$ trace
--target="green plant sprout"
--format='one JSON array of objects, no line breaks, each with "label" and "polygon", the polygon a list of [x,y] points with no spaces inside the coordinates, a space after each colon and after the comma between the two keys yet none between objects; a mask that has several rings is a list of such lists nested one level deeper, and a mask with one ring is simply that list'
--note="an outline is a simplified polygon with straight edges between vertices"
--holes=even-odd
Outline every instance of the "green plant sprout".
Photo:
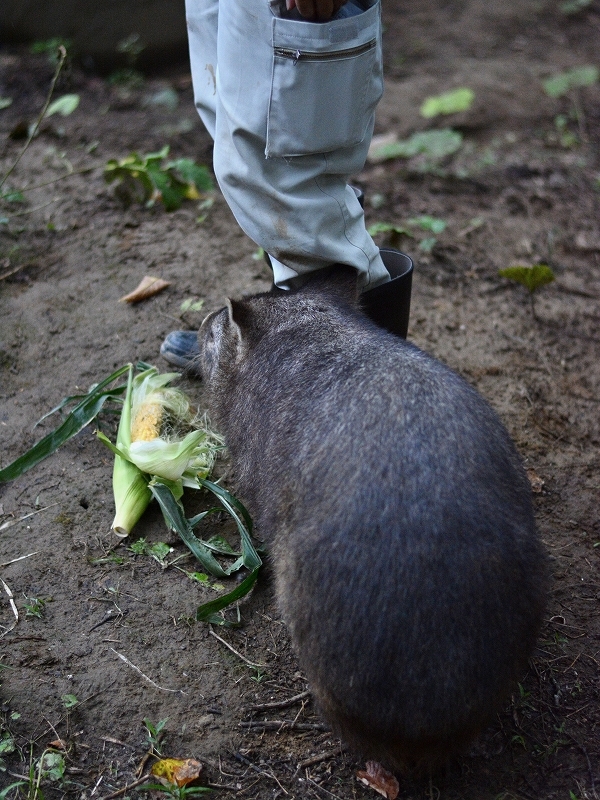
[{"label": "green plant sprout", "polygon": [[531,266],[524,266],[518,265],[498,270],[500,276],[521,284],[528,288],[532,314],[535,319],[537,319],[534,302],[534,296],[536,291],[541,287],[555,281],[555,276],[553,270],[546,264],[541,263]]},{"label": "green plant sprout", "polygon": [[189,311],[194,311],[196,312],[201,311],[204,305],[204,299],[200,299],[188,298],[181,303],[180,308],[180,313],[183,314]]},{"label": "green plant sprout", "polygon": [[171,546],[163,542],[157,542],[153,544],[149,544],[143,537],[132,543],[128,549],[136,555],[146,555],[153,558],[163,567],[167,566],[166,557],[174,550]]},{"label": "green plant sprout", "polygon": [[44,616],[47,599],[42,598],[26,597],[24,606],[27,617],[34,617],[40,619]]},{"label": "green plant sprout", "polygon": [[73,44],[71,39],[59,37],[55,37],[45,40],[43,40],[32,43],[30,47],[30,52],[35,55],[46,55],[53,66],[56,66],[60,58],[59,52],[61,47],[68,53],[72,50]]},{"label": "green plant sprout", "polygon": [[568,128],[570,115],[563,114],[559,114],[554,118],[554,123],[556,131],[555,135],[561,147],[567,149],[571,149],[579,144],[579,138]]},{"label": "green plant sprout", "polygon": [[405,225],[397,225],[393,223],[389,223],[379,222],[369,226],[368,231],[371,236],[383,233],[388,234],[390,245],[394,247],[398,247],[400,238],[404,235],[415,239],[415,235],[409,227],[416,227],[436,235],[423,238],[418,245],[419,249],[424,252],[431,252],[437,241],[437,235],[443,232],[447,226],[447,221],[427,215],[422,215],[406,221]]},{"label": "green plant sprout", "polygon": [[560,98],[567,94],[574,89],[588,87],[598,82],[600,72],[597,66],[590,65],[586,65],[569,70],[555,75],[543,81],[543,88],[547,95],[553,98]]},{"label": "green plant sprout", "polygon": [[166,732],[164,731],[168,718],[161,719],[154,725],[149,718],[143,718],[143,724],[146,729],[151,752],[158,757],[162,756],[160,748],[162,739],[163,739]]},{"label": "green plant sprout", "polygon": [[475,93],[470,88],[462,87],[438,95],[426,98],[420,109],[420,114],[424,117],[430,119],[440,115],[447,115],[469,110],[475,97]]},{"label": "green plant sprout", "polygon": [[73,709],[74,707],[78,705],[79,701],[77,697],[73,694],[66,694],[61,696],[61,699],[63,703],[64,708],[67,710]]},{"label": "green plant sprout", "polygon": [[398,249],[400,245],[400,241],[403,236],[414,238],[414,234],[405,226],[392,223],[378,222],[368,226],[368,233],[373,237],[379,234],[387,234],[387,238],[391,247]]},{"label": "green plant sprout", "polygon": [[135,201],[150,207],[157,201],[161,201],[167,211],[177,210],[185,199],[199,200],[202,195],[215,189],[208,168],[196,164],[192,159],[182,158],[164,163],[169,153],[169,146],[165,146],[160,151],[143,155],[134,153],[120,160],[112,159],[107,162],[104,171],[104,176],[107,183],[116,182],[115,192],[126,206]]},{"label": "green plant sprout", "polygon": [[[578,124],[581,141],[588,141],[585,129],[585,119],[579,95],[580,90],[598,83],[600,71],[595,65],[585,65],[551,76],[542,82],[545,93],[554,100],[568,95],[572,103],[573,115]],[[561,132],[559,125],[563,125],[563,130],[566,123],[559,122],[558,118],[554,121],[560,136]]]}]

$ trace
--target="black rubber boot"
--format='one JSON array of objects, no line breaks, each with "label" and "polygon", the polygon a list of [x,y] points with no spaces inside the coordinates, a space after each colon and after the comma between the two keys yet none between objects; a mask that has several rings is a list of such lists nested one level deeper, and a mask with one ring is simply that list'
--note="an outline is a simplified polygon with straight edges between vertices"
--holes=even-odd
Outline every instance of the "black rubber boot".
[{"label": "black rubber boot", "polygon": [[[379,326],[403,338],[407,336],[410,309],[413,263],[410,257],[396,250],[384,248],[380,250],[383,262],[390,275],[391,281],[363,293],[361,297],[361,305],[365,313]],[[161,345],[160,353],[167,362],[184,370],[191,375],[198,374],[193,364],[199,353],[196,331],[175,330],[169,333]]]},{"label": "black rubber boot", "polygon": [[382,248],[380,252],[383,262],[391,277],[390,281],[364,292],[361,297],[361,304],[364,311],[377,325],[403,338],[407,337],[409,320],[413,269],[414,265],[411,258],[405,254],[389,248]]},{"label": "black rubber boot", "polygon": [[169,333],[164,340],[160,348],[160,353],[167,362],[172,365],[184,370],[188,374],[194,375],[198,374],[194,366],[195,359],[199,356],[199,349],[197,337],[197,331],[192,331],[176,330]]}]

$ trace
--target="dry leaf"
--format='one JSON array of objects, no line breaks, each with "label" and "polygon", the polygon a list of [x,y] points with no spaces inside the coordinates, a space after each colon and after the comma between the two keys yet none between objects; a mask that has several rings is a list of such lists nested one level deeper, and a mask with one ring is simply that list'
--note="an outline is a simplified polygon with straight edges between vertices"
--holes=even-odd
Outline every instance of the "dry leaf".
[{"label": "dry leaf", "polygon": [[60,750],[67,750],[67,746],[65,741],[61,739],[57,739],[50,742],[49,741],[49,746]]},{"label": "dry leaf", "polygon": [[545,484],[544,480],[536,473],[534,469],[530,468],[527,471],[527,476],[530,482],[531,486],[532,492],[537,493],[541,493]]},{"label": "dry leaf", "polygon": [[149,298],[165,289],[170,283],[160,278],[149,276],[145,276],[135,290],[120,298],[120,302],[136,303]]},{"label": "dry leaf", "polygon": [[171,758],[158,760],[152,767],[151,774],[160,779],[178,787],[183,787],[189,785],[198,780],[203,768],[202,764],[194,759],[172,759]]},{"label": "dry leaf", "polygon": [[357,771],[357,779],[365,785],[373,789],[388,800],[396,800],[399,793],[399,784],[395,776],[391,773],[383,768],[378,762],[372,761],[366,761],[366,771]]}]

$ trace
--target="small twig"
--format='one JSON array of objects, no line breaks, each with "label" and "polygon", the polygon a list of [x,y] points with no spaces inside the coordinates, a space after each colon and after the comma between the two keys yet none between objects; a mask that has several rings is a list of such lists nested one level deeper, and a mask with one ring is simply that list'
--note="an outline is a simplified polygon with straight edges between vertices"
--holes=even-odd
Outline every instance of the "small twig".
[{"label": "small twig", "polygon": [[35,552],[13,559],[9,561],[0,563],[0,568],[5,567],[11,564],[15,563],[33,556],[37,554],[38,554],[39,551],[35,551]]},{"label": "small twig", "polygon": [[56,502],[48,506],[29,513],[18,519],[10,520],[0,525],[0,531],[4,530],[16,524],[32,517],[59,504]]},{"label": "small twig", "polygon": [[285,700],[269,702],[250,706],[248,710],[253,713],[268,710],[285,708],[293,705],[305,699],[310,698],[311,694],[308,690]]},{"label": "small twig", "polygon": [[252,729],[273,730],[286,730],[309,731],[315,730],[322,731],[327,731],[331,730],[324,723],[299,723],[292,720],[264,720],[266,721],[252,720],[254,721],[240,722],[240,727]]},{"label": "small twig", "polygon": [[21,188],[18,190],[22,193],[28,192],[44,188],[73,175],[85,174],[101,167],[102,165],[98,164],[98,165],[89,166],[76,170],[71,167],[69,171],[57,177],[40,184],[32,186],[28,186]]},{"label": "small twig", "polygon": [[118,790],[102,798],[102,800],[112,800],[124,794],[131,789],[137,787],[145,781],[151,779],[152,775],[148,773],[133,782]]},{"label": "small twig", "polygon": [[235,759],[245,764],[252,770],[259,775],[263,776],[275,781],[281,789],[287,796],[289,793],[282,785],[276,776],[272,772],[268,772],[255,766],[253,763],[243,756],[238,752],[231,753]]},{"label": "small twig", "polygon": [[307,775],[306,777],[307,781],[315,787],[319,791],[323,793],[328,797],[334,798],[336,800],[340,800],[339,797],[323,787]]},{"label": "small twig", "polygon": [[0,578],[0,582],[1,582],[9,599],[9,603],[15,617],[15,622],[3,632],[0,636],[1,639],[8,633],[15,628],[19,620],[19,616],[17,608],[14,601],[14,596],[12,592],[4,580]]},{"label": "small twig", "polygon": [[11,217],[16,217],[25,216],[40,210],[60,200],[58,196],[40,205],[35,207],[22,210],[21,211],[12,213]]},{"label": "small twig", "polygon": [[[135,771],[135,775],[138,776],[143,773],[147,763],[150,758],[154,756],[154,748],[151,746],[150,750],[145,753]],[[159,741],[156,742],[159,743]]]},{"label": "small twig", "polygon": [[184,690],[178,689],[170,689],[162,687],[153,681],[153,680],[143,673],[141,669],[135,665],[125,656],[121,654],[112,648],[110,648],[112,652],[116,654],[120,659],[137,672],[154,687],[159,690],[168,692],[185,694]]},{"label": "small twig", "polygon": [[59,45],[58,50],[59,58],[55,72],[53,76],[47,97],[43,107],[31,131],[23,148],[12,165],[4,176],[0,181],[0,190],[14,170],[29,147],[33,139],[37,133],[49,106],[54,90],[57,81],[62,68],[66,59],[67,53],[64,45]]},{"label": "small twig", "polygon": [[96,783],[90,794],[91,799],[94,795],[100,784],[103,780],[105,776],[101,774]]},{"label": "small twig", "polygon": [[127,743],[112,737],[106,736],[97,737],[102,741],[109,743],[114,744],[125,747],[133,751],[135,748]]},{"label": "small twig", "polygon": [[306,759],[298,763],[297,769],[305,768],[337,756],[347,748],[342,744],[334,749],[327,751],[321,753]]},{"label": "small twig", "polygon": [[232,647],[229,643],[219,636],[210,628],[209,633],[229,649],[233,653],[243,661],[250,666],[256,668],[265,668],[267,665],[252,662]]}]

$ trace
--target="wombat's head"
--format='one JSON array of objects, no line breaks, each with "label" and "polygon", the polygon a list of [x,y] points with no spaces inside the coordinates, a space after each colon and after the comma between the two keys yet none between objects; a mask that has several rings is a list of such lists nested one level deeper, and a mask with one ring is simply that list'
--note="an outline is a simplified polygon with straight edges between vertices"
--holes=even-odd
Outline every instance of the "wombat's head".
[{"label": "wombat's head", "polygon": [[352,268],[336,266],[318,272],[298,289],[286,291],[275,288],[269,292],[238,300],[228,300],[226,307],[207,316],[201,326],[198,336],[200,353],[198,365],[204,380],[212,390],[231,377],[250,350],[256,347],[266,334],[273,334],[291,327],[298,328],[305,332],[307,336],[314,335],[316,327],[323,324],[325,316],[329,325],[346,318],[349,312],[358,307],[358,298],[356,273]]}]

